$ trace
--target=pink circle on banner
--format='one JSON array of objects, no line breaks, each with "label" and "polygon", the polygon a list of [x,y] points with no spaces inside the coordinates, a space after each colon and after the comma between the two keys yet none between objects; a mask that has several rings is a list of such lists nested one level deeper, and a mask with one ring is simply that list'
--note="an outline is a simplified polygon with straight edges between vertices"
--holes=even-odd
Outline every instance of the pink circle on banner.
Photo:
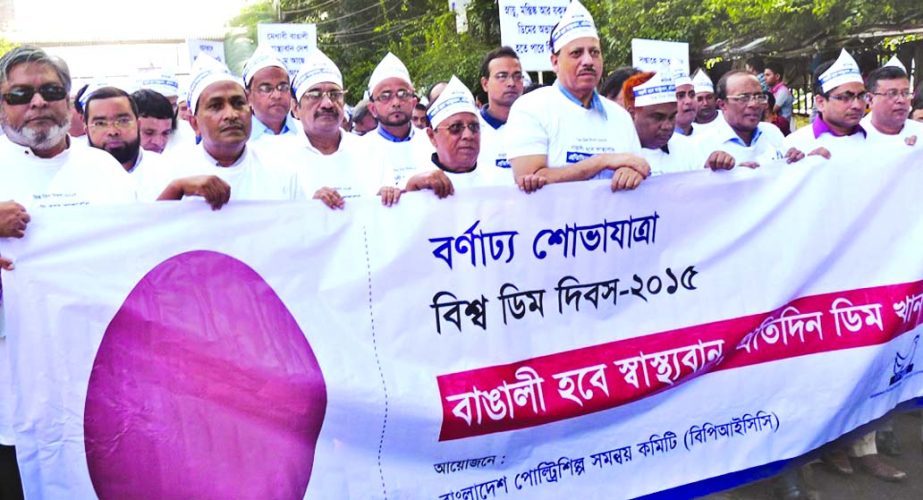
[{"label": "pink circle on banner", "polygon": [[99,347],[90,378],[84,417],[85,448],[90,476],[97,495],[103,499],[130,498],[303,498],[310,478],[316,445],[326,410],[326,389],[320,367],[303,332],[279,297],[254,270],[234,258],[214,252],[196,251],[174,256],[155,267],[136,285],[112,320]]}]

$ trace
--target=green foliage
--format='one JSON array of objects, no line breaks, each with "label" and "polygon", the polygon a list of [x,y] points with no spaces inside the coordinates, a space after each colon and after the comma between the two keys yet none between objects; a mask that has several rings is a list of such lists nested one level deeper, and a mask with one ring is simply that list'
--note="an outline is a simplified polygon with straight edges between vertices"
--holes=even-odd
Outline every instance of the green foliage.
[{"label": "green foliage", "polygon": [[0,56],[1,56],[18,45],[5,39],[0,38]]}]

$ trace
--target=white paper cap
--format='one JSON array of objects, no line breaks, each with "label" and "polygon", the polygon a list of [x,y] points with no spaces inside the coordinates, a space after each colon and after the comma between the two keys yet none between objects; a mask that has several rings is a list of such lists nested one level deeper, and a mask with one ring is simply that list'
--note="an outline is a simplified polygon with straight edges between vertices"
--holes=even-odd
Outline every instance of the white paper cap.
[{"label": "white paper cap", "polygon": [[428,109],[427,115],[433,128],[435,128],[443,121],[447,118],[455,114],[463,112],[473,113],[476,117],[478,114],[473,95],[470,91],[454,74],[443,91]]},{"label": "white paper cap", "polygon": [[343,80],[342,75],[336,64],[319,49],[314,49],[306,58],[304,63],[295,78],[293,84],[295,99],[299,101],[306,91],[317,84],[326,82],[335,84],[342,88],[343,86]]},{"label": "white paper cap", "polygon": [[152,90],[166,97],[178,96],[179,92],[179,83],[174,73],[162,71],[156,72],[148,72],[140,74],[137,80],[137,88],[144,89]]},{"label": "white paper cap", "polygon": [[818,79],[823,93],[827,93],[841,85],[855,82],[864,84],[859,68],[856,62],[843,48],[839,56],[830,68],[820,75]]},{"label": "white paper cap", "polygon": [[96,80],[89,83],[87,89],[80,97],[79,101],[81,108],[85,110],[87,102],[92,94],[98,90],[102,88],[112,86],[110,83],[103,81]]},{"label": "white paper cap", "polygon": [[259,45],[251,56],[246,62],[243,68],[243,76],[244,87],[249,86],[255,73],[263,69],[270,67],[278,67],[288,72],[288,70],[283,62],[279,59],[277,55],[270,47],[263,45]]},{"label": "white paper cap", "polygon": [[196,59],[191,72],[192,78],[189,85],[188,94],[188,104],[190,111],[193,115],[196,113],[199,98],[204,90],[209,86],[215,83],[227,81],[241,85],[240,80],[232,75],[226,65],[219,62],[207,54],[200,54]]},{"label": "white paper cap", "polygon": [[562,17],[551,34],[551,49],[553,53],[557,52],[568,43],[579,38],[590,37],[598,40],[599,38],[594,21],[589,12],[578,0],[573,0],[566,9]]},{"label": "white paper cap", "polygon": [[688,70],[685,64],[677,60],[673,60],[670,69],[671,69],[673,82],[676,87],[684,85],[692,85],[693,82],[688,73]]},{"label": "white paper cap", "polygon": [[656,72],[652,78],[646,82],[633,88],[633,93],[635,101],[635,107],[641,107],[667,103],[676,103],[676,87],[671,78],[668,69],[664,71]]},{"label": "white paper cap", "polygon": [[705,71],[700,68],[692,77],[692,81],[694,88],[695,94],[704,93],[715,93],[714,84]]},{"label": "white paper cap", "polygon": [[409,86],[413,87],[410,77],[409,72],[406,67],[399,58],[389,52],[378,65],[373,72],[370,78],[368,90],[374,92],[375,87],[385,80],[391,78],[398,78],[406,82]]},{"label": "white paper cap", "polygon": [[900,69],[907,73],[907,68],[900,60],[895,54],[883,67],[895,67]]}]

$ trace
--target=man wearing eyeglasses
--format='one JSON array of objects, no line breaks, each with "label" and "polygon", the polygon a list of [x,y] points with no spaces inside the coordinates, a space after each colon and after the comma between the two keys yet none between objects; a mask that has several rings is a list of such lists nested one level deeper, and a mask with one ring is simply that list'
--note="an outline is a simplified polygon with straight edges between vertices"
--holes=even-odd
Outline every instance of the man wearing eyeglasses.
[{"label": "man wearing eyeglasses", "polygon": [[341,126],[345,111],[345,92],[340,70],[321,50],[315,49],[307,58],[294,80],[295,112],[302,124],[303,134],[293,135],[273,143],[271,148],[267,148],[268,142],[258,145],[261,155],[267,162],[288,164],[298,169],[304,192],[333,209],[344,209],[347,200],[360,197],[381,195],[383,204],[389,206],[397,202],[402,190],[393,185],[393,174],[382,164],[368,161],[369,156],[363,147],[359,136],[344,131]]},{"label": "man wearing eyeglasses", "polygon": [[299,133],[297,122],[290,114],[292,99],[290,88],[290,77],[286,67],[268,46],[260,45],[246,63],[243,70],[243,79],[247,97],[253,113],[250,141],[255,142],[267,137]]},{"label": "man wearing eyeglasses", "polygon": [[[512,48],[504,46],[493,50],[486,55],[482,61],[480,83],[489,101],[480,111],[480,157],[478,163],[482,166],[493,166],[507,169],[511,167],[506,155],[506,124],[512,104],[523,94],[523,71],[517,54]],[[513,182],[512,173],[508,171],[510,184]]]},{"label": "man wearing eyeglasses", "polygon": [[871,144],[908,149],[923,143],[923,126],[918,122],[908,119],[913,95],[907,73],[897,62],[872,71],[866,79],[871,112],[859,122],[867,134],[867,140]]},{"label": "man wearing eyeglasses", "polygon": [[403,188],[410,177],[424,165],[428,164],[432,148],[425,134],[414,128],[411,122],[412,113],[417,101],[407,67],[393,53],[388,53],[377,66],[371,75],[369,85],[370,98],[369,109],[378,122],[378,128],[363,135],[363,143],[369,157],[380,163],[381,167],[390,170],[394,176],[394,186]]},{"label": "man wearing eyeglasses", "polygon": [[523,192],[530,193],[549,183],[580,181],[592,179],[611,179],[610,186],[613,191],[636,188],[651,172],[647,161],[640,157],[640,143],[629,114],[618,105],[600,96],[596,89],[602,75],[603,62],[598,33],[590,13],[578,0],[574,0],[567,7],[561,19],[551,33],[551,62],[558,79],[553,86],[541,88],[522,96],[512,105],[506,131],[507,150],[517,185]]},{"label": "man wearing eyeglasses", "polygon": [[806,126],[795,131],[784,140],[786,145],[808,151],[814,151],[828,158],[833,156],[844,157],[857,157],[867,150],[867,131],[860,124],[866,109],[867,92],[857,62],[844,49],[835,61],[822,64],[814,72],[814,95],[817,116],[810,127]]},{"label": "man wearing eyeglasses", "polygon": [[727,73],[720,78],[716,87],[717,104],[722,112],[714,125],[698,140],[701,151],[724,151],[733,157],[737,165],[755,168],[783,158],[789,163],[801,160],[804,156],[797,148],[786,148],[783,153],[783,134],[775,125],[761,121],[768,101],[767,95],[762,92],[758,79],[752,74],[744,70],[735,70]]}]

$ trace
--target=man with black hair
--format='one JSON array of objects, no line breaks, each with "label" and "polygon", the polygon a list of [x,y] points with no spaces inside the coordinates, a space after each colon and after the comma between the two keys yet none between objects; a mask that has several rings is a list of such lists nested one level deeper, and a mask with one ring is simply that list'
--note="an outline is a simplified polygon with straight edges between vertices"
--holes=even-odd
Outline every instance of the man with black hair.
[{"label": "man with black hair", "polygon": [[783,81],[784,75],[784,68],[781,62],[772,61],[767,64],[764,72],[765,78],[765,82],[769,87],[769,91],[773,94],[775,101],[774,112],[791,122],[793,114],[793,97],[791,91]]},{"label": "man with black hair", "polygon": [[860,124],[866,132],[869,143],[893,148],[910,147],[923,147],[923,125],[908,118],[911,110],[912,93],[909,78],[905,70],[895,65],[887,65],[871,72],[866,79],[866,88],[869,94],[869,106],[872,111],[861,120]]},{"label": "man with black hair", "polygon": [[[511,47],[502,46],[489,52],[482,60],[480,83],[482,88],[487,95],[487,103],[480,110],[480,154],[478,163],[484,167],[498,167],[509,169],[510,165],[506,153],[506,125],[512,105],[524,92],[524,75],[518,55]],[[510,173],[510,183],[513,175]]]},{"label": "man with black hair", "polygon": [[170,142],[176,129],[176,119],[172,106],[167,98],[155,91],[147,89],[135,91],[131,96],[137,107],[138,115],[138,124],[140,131],[141,147],[145,150],[157,153],[163,153]]},{"label": "man with black hair", "polygon": [[766,65],[763,59],[759,56],[752,56],[746,60],[745,67],[746,71],[756,76],[760,83],[761,87],[764,92],[769,91],[769,87],[765,78],[764,73]]},{"label": "man with black hair", "polygon": [[260,45],[245,64],[242,77],[248,101],[252,110],[252,128],[249,142],[256,142],[265,137],[271,137],[286,134],[296,134],[300,132],[297,122],[291,115],[292,98],[289,72],[284,64],[268,46]]},{"label": "man with black hair", "polygon": [[411,121],[414,127],[421,130],[427,128],[426,114],[427,106],[419,102],[415,106],[412,112]]},{"label": "man with black hair", "polygon": [[641,72],[639,69],[631,66],[623,66],[614,70],[607,76],[602,85],[600,91],[603,96],[612,101],[624,107],[623,96],[623,86],[625,81],[630,77]]}]

